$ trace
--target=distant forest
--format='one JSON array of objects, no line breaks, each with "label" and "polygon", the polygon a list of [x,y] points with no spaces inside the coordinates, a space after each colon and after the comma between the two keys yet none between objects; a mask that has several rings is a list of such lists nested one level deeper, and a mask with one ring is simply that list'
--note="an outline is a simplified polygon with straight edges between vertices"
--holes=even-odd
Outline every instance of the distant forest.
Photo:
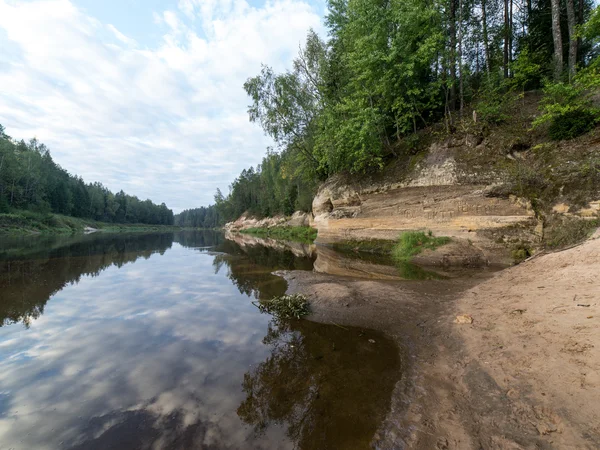
[{"label": "distant forest", "polygon": [[289,214],[296,210],[310,211],[313,194],[321,181],[336,173],[358,174],[379,171],[391,160],[419,153],[420,131],[435,124],[437,133],[451,134],[470,119],[472,110],[477,110],[478,125],[493,127],[507,119],[507,106],[516,101],[528,90],[542,90],[541,114],[533,125],[550,124],[549,137],[554,140],[569,139],[590,130],[599,121],[600,113],[588,95],[600,88],[600,7],[595,8],[591,0],[341,0],[328,0],[328,12],[325,19],[328,34],[325,39],[311,31],[289,70],[279,74],[266,65],[258,75],[248,79],[244,87],[250,98],[249,118],[260,125],[276,144],[277,149],[269,149],[261,164],[243,171],[231,185],[228,195],[215,194],[216,215],[222,222],[233,220],[246,211],[257,216]]},{"label": "distant forest", "polygon": [[115,194],[98,182],[92,183],[85,183],[82,178],[71,174],[54,162],[47,147],[33,138],[28,142],[15,140],[6,134],[4,127],[0,126],[0,213],[9,213],[24,210],[40,213],[54,213],[112,223],[132,223],[159,225],[172,225],[174,221],[174,214],[165,204],[157,205],[150,200],[141,200],[134,196],[127,195],[122,191]]}]

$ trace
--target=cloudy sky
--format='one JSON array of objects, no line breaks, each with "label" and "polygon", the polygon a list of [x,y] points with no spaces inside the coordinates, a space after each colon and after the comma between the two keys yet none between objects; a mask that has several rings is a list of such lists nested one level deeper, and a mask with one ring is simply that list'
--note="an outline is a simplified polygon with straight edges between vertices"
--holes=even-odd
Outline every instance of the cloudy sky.
[{"label": "cloudy sky", "polygon": [[310,27],[321,32],[326,0],[0,0],[0,122],[14,139],[28,139],[35,136],[49,147],[55,161],[70,172],[80,175],[87,181],[100,181],[110,189],[165,203],[175,211],[210,204],[217,186],[227,193],[227,187],[243,168],[258,164],[271,142],[256,124],[249,123],[247,113],[248,99],[242,87],[245,80],[259,72],[262,62],[280,71],[288,67]]}]

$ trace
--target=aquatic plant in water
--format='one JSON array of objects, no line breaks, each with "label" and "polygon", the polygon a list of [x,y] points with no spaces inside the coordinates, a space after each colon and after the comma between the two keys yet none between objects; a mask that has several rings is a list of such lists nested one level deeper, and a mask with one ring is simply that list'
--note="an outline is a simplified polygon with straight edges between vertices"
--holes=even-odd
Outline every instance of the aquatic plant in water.
[{"label": "aquatic plant in water", "polygon": [[275,297],[269,300],[259,300],[252,303],[258,308],[261,313],[267,313],[282,319],[300,318],[310,313],[309,304],[308,300],[302,295],[296,294],[294,295],[286,295]]}]

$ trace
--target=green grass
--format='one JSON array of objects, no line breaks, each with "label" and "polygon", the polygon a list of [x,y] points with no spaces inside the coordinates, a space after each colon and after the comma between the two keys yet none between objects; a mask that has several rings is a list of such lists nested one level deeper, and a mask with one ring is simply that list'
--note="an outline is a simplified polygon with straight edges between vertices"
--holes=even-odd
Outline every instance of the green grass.
[{"label": "green grass", "polygon": [[107,223],[86,219],[84,219],[49,213],[39,213],[28,211],[15,211],[15,212],[0,214],[0,235],[47,234],[70,234],[83,233],[85,227],[91,227],[103,232],[121,232],[158,231],[179,230],[179,227],[160,225],[132,224],[117,224]]},{"label": "green grass", "polygon": [[297,241],[305,243],[312,243],[317,237],[317,230],[311,227],[273,227],[269,228],[250,228],[239,231],[242,233],[253,235],[259,237],[271,238],[285,240]]},{"label": "green grass", "polygon": [[428,249],[433,250],[450,242],[452,240],[447,237],[434,237],[431,231],[427,233],[420,231],[402,232],[392,250],[392,257],[397,262],[406,262],[423,251]]}]

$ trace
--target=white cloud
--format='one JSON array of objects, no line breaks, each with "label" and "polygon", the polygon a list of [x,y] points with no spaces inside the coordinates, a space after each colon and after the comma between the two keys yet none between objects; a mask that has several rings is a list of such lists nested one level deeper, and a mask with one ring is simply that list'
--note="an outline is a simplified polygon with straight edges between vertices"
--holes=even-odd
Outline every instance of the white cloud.
[{"label": "white cloud", "polygon": [[210,203],[217,187],[224,189],[243,168],[259,163],[270,142],[256,125],[249,123],[246,112],[248,101],[242,86],[245,79],[258,73],[263,62],[280,70],[287,68],[310,27],[320,29],[320,15],[306,0],[269,0],[260,8],[252,7],[244,0],[180,0],[178,10],[160,12],[154,15],[155,22],[146,25],[163,29],[164,35],[158,48],[146,48],[110,24],[104,24],[86,15],[69,0],[42,0],[23,2],[0,1],[0,64],[0,121],[13,137],[26,139],[35,136],[49,146],[55,160],[69,171],[83,176],[86,181],[101,181],[112,190],[124,189],[128,193],[166,203],[176,210]]}]

